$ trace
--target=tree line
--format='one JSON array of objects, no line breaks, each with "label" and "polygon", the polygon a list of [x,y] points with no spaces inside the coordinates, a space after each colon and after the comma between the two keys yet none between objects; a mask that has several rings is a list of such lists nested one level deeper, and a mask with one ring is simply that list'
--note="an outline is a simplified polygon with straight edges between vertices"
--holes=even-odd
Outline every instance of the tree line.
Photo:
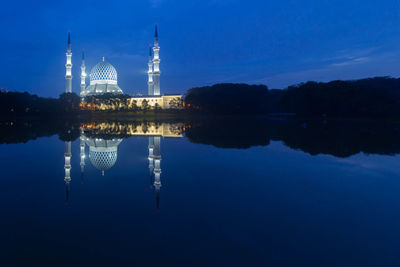
[{"label": "tree line", "polygon": [[[147,99],[144,99],[139,103],[129,95],[125,94],[116,95],[108,93],[108,94],[93,96],[88,96],[82,99],[76,93],[63,93],[57,98],[46,98],[24,92],[0,92],[0,118],[39,116],[53,117],[66,116],[73,116],[85,112],[104,110],[112,112],[139,111],[161,110],[163,108],[157,103],[151,105]],[[180,98],[173,98],[168,104],[173,109],[181,110],[182,106]]]},{"label": "tree line", "polygon": [[3,117],[26,116],[48,116],[52,117],[56,116],[72,114],[79,112],[80,97],[74,93],[64,93],[59,96],[59,98],[46,98],[24,92],[2,92],[0,95],[0,116]]},{"label": "tree line", "polygon": [[[377,77],[352,81],[308,82],[288,87],[282,90],[276,89],[271,90],[265,85],[232,84],[232,83],[217,84],[210,86],[190,88],[185,95],[183,105],[187,113],[204,114],[234,115],[251,114],[286,114],[309,117],[398,117],[400,113],[400,79],[388,77]],[[117,95],[109,94],[86,97],[82,102],[80,97],[74,93],[63,93],[57,98],[46,98],[24,92],[2,92],[0,96],[0,117],[25,116],[34,115],[47,116],[74,115],[86,110],[97,110],[101,108],[111,111],[135,111],[158,110],[162,108],[157,105],[150,105],[146,99],[138,103],[128,95]],[[172,108],[180,109],[182,105],[179,99],[173,100],[169,104]]]},{"label": "tree line", "polygon": [[[152,105],[149,100],[144,98],[143,100],[139,101],[137,100],[141,98],[134,99],[131,95],[125,94],[119,94],[108,93],[100,95],[86,96],[83,100],[81,106],[81,110],[96,110],[119,111],[138,111],[161,110],[162,108],[157,101]],[[174,98],[167,103],[173,109],[181,109],[182,107],[181,98]]]},{"label": "tree line", "polygon": [[188,90],[184,98],[185,108],[192,111],[215,114],[263,114],[280,113],[295,114],[299,116],[367,117],[388,117],[400,115],[400,79],[388,77],[378,77],[351,81],[313,82],[301,83],[281,90],[277,89],[269,90],[267,86],[263,85],[231,84],[217,84],[212,86],[198,87]]}]

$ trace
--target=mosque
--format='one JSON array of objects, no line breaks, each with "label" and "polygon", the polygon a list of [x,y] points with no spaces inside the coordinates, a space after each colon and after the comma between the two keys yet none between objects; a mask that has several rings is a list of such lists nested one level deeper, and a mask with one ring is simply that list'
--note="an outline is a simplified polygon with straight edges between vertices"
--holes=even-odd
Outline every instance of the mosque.
[{"label": "mosque", "polygon": [[[114,166],[117,161],[118,151],[118,147],[124,139],[119,138],[109,139],[98,138],[85,135],[85,130],[92,129],[98,127],[99,130],[108,132],[114,129],[118,131],[125,129],[124,135],[136,135],[149,136],[148,154],[151,186],[156,192],[156,196],[157,210],[159,205],[159,197],[161,185],[161,158],[160,149],[161,137],[182,137],[182,132],[178,130],[181,127],[176,128],[166,124],[160,125],[129,125],[125,126],[109,124],[88,125],[81,128],[80,145],[80,154],[81,178],[83,183],[83,177],[86,157],[85,148],[89,148],[89,158],[91,165],[100,171],[102,175]],[[161,94],[160,85],[160,59],[159,55],[160,47],[158,41],[158,32],[156,24],[155,29],[154,44],[149,50],[149,56],[147,76],[147,95],[133,96],[127,99],[128,108],[133,106],[140,107],[146,102],[148,106],[155,108],[158,107],[163,109],[176,108],[181,108],[182,95],[165,95]],[[124,93],[118,84],[118,75],[116,69],[103,57],[101,61],[92,68],[89,75],[90,83],[86,86],[86,78],[87,78],[84,53],[82,53],[80,95],[84,105],[85,97],[92,96],[97,96],[108,94],[115,95],[114,99],[118,99],[118,96]],[[71,141],[65,142],[65,150],[64,157],[65,161],[64,168],[65,173],[64,180],[66,187],[66,202],[68,205],[69,193],[71,180]],[[68,45],[66,55],[66,73],[65,77],[66,81],[66,93],[72,93],[72,56],[70,32],[68,32]],[[102,103],[97,108],[101,110],[105,110],[115,108]]]},{"label": "mosque", "polygon": [[[158,40],[158,36],[157,23],[155,26],[154,45],[149,49],[149,56],[147,76],[147,95],[132,96],[127,102],[128,104],[128,108],[141,107],[145,105],[144,103],[151,108],[159,108],[163,109],[180,108],[182,101],[182,95],[167,95],[161,94],[160,85],[160,59],[159,54],[160,48]],[[115,95],[116,99],[120,95],[124,93],[118,84],[118,75],[116,69],[108,62],[104,58],[91,69],[89,76],[90,82],[88,86],[86,86],[86,78],[87,78],[84,52],[82,52],[80,94],[83,103],[82,108],[86,108],[84,101],[85,97],[90,96],[97,96],[107,94]],[[66,73],[65,77],[66,81],[66,93],[72,93],[72,56],[70,32],[68,32],[68,43],[66,55]],[[103,103],[96,108],[102,110],[114,109],[115,105],[111,106]]]}]

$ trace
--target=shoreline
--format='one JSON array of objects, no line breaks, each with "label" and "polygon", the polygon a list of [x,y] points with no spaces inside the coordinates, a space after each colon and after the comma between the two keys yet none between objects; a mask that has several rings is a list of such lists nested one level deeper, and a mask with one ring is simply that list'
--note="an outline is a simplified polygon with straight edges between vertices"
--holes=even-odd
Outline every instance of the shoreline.
[{"label": "shoreline", "polygon": [[174,111],[164,111],[159,111],[84,111],[77,113],[66,113],[62,114],[54,113],[36,114],[7,116],[0,116],[0,122],[9,121],[31,121],[44,120],[51,121],[63,119],[67,121],[86,120],[119,120],[123,121],[158,120],[166,120],[170,119],[177,120],[207,119],[211,120],[226,119],[269,119],[276,120],[283,119],[303,121],[366,121],[400,121],[400,117],[396,116],[381,116],[371,117],[359,116],[361,117],[353,116],[298,116],[294,114],[278,114],[274,113],[264,114],[220,114],[202,113],[182,110]]}]

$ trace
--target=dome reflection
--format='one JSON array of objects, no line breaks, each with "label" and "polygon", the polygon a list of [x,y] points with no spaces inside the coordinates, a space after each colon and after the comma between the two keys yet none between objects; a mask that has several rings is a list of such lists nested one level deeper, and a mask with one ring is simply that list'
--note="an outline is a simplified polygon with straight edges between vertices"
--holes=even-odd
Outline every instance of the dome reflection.
[{"label": "dome reflection", "polygon": [[112,167],[113,167],[117,160],[118,149],[118,145],[122,142],[122,139],[117,139],[107,140],[99,138],[86,138],[85,142],[89,149],[89,157],[90,161],[94,167],[101,171],[104,176],[104,172]]},{"label": "dome reflection", "polygon": [[[155,190],[156,196],[156,208],[159,212],[161,181],[161,137],[182,137],[183,127],[182,123],[157,123],[153,122],[131,123],[101,123],[81,124],[80,149],[81,183],[83,179],[86,155],[86,145],[89,149],[88,155],[92,166],[101,171],[102,175],[113,167],[117,161],[118,157],[118,147],[124,139],[133,136],[148,136],[148,154],[150,178],[151,183],[150,187]],[[71,142],[66,142],[65,161],[65,168],[66,200],[68,204],[69,191],[71,179]]]}]

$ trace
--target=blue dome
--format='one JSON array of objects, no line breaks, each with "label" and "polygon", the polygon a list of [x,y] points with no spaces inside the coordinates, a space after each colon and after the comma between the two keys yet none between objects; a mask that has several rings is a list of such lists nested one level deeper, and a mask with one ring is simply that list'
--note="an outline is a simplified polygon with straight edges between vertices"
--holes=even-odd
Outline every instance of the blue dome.
[{"label": "blue dome", "polygon": [[90,81],[95,81],[104,80],[113,81],[117,82],[117,72],[115,68],[109,63],[104,61],[102,61],[93,67],[90,73]]}]

